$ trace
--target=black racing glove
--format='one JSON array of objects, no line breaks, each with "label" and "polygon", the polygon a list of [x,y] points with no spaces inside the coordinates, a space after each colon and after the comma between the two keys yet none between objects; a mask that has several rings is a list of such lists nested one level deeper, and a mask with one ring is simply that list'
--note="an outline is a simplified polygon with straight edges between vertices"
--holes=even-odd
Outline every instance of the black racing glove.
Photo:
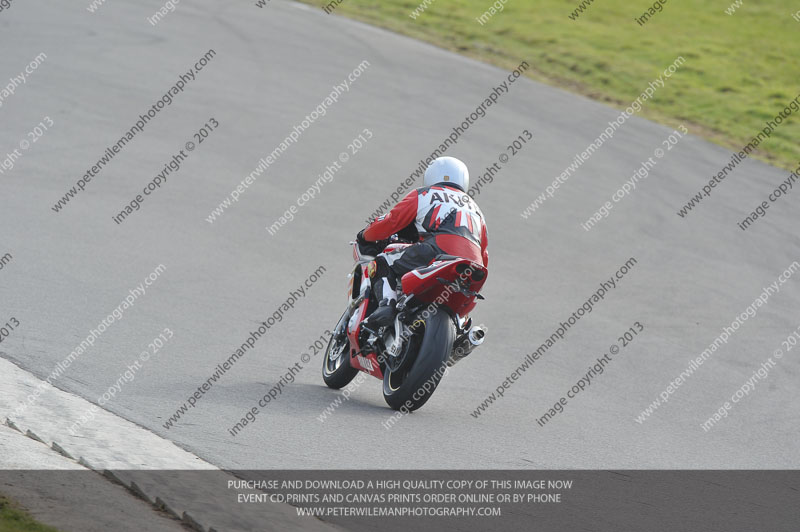
[{"label": "black racing glove", "polygon": [[357,235],[356,240],[361,254],[364,255],[375,256],[382,252],[386,244],[386,241],[381,241],[375,242],[369,241],[364,238],[364,230],[361,230]]},{"label": "black racing glove", "polygon": [[373,256],[377,254],[375,251],[375,243],[368,241],[364,238],[364,229],[358,232],[356,239],[358,245],[359,251],[362,255],[369,255]]}]

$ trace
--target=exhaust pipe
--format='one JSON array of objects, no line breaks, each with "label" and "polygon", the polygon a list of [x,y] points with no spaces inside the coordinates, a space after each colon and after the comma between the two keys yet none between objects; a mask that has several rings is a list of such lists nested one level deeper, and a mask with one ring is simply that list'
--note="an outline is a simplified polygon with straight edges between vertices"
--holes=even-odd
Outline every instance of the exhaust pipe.
[{"label": "exhaust pipe", "polygon": [[467,356],[476,348],[481,345],[485,341],[486,329],[480,326],[474,326],[465,334],[463,334],[457,338],[452,352],[447,361],[447,365],[451,367],[459,361]]},{"label": "exhaust pipe", "polygon": [[485,341],[486,330],[482,327],[478,326],[474,326],[468,333],[468,339],[472,346],[477,347],[481,345]]}]

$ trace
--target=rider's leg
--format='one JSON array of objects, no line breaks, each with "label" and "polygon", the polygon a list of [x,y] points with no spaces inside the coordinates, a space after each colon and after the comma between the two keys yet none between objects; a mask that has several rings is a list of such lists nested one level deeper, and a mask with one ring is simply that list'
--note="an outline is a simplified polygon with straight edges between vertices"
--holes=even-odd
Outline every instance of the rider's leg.
[{"label": "rider's leg", "polygon": [[396,314],[397,290],[397,276],[390,266],[389,262],[396,258],[399,253],[389,253],[390,257],[382,253],[377,256],[374,261],[368,268],[372,288],[375,298],[378,302],[378,306],[368,318],[365,323],[367,327],[375,330],[379,327],[391,324]]},{"label": "rider's leg", "polygon": [[376,257],[374,267],[371,267],[369,272],[373,289],[376,299],[379,303],[379,306],[386,306],[397,300],[397,279],[395,274],[389,265],[385,254],[381,254]]},{"label": "rider's leg", "polygon": [[374,293],[379,304],[378,308],[367,318],[366,322],[368,327],[374,330],[378,327],[392,324],[397,313],[396,308],[397,292],[400,287],[400,280],[404,274],[416,268],[428,265],[441,251],[437,246],[427,243],[418,243],[397,251],[379,254],[374,261],[374,268],[371,264],[369,271]]}]

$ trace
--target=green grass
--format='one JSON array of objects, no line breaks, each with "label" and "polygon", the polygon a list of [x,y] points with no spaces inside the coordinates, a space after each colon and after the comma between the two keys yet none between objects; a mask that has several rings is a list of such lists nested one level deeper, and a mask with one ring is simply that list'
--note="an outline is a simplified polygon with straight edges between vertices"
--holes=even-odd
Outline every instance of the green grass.
[{"label": "green grass", "polygon": [[[764,121],[771,119],[800,93],[800,24],[790,16],[800,5],[788,0],[745,0],[732,17],[724,12],[734,0],[668,0],[661,11],[640,27],[635,20],[653,4],[650,0],[595,0],[575,21],[568,18],[581,0],[508,0],[503,11],[496,14],[483,27],[475,20],[491,7],[495,0],[434,0],[416,20],[409,17],[421,0],[343,0],[333,14],[348,16],[441,46],[510,70],[524,60],[531,64],[529,77],[625,108],[680,55],[687,61],[646,104],[639,115],[672,126],[684,123],[692,132],[737,152],[764,127]],[[800,113],[796,112],[773,132],[771,138],[760,144],[755,156],[786,168],[795,168],[800,158]],[[321,7],[331,0],[300,0]]]},{"label": "green grass", "polygon": [[27,513],[8,499],[0,495],[0,532],[59,532],[55,529],[38,523]]}]

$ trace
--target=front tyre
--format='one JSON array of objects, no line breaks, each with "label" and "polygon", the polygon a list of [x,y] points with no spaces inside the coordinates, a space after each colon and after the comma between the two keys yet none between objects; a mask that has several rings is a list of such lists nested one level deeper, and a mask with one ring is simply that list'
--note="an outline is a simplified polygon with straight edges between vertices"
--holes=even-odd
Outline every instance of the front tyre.
[{"label": "front tyre", "polygon": [[388,367],[384,374],[383,389],[384,399],[393,410],[413,411],[423,406],[430,398],[447,368],[446,361],[452,350],[455,339],[455,326],[449,314],[440,307],[426,319],[420,317],[414,322],[418,324],[416,332],[406,341],[405,349],[409,350],[405,355],[403,363],[397,369],[390,371]]},{"label": "front tyre", "polygon": [[334,334],[331,338],[325,352],[322,371],[323,379],[327,386],[334,389],[339,389],[349,384],[359,371],[350,365],[349,346],[349,341],[346,332],[347,323],[351,314],[346,310],[335,329],[341,331],[338,336]]}]

